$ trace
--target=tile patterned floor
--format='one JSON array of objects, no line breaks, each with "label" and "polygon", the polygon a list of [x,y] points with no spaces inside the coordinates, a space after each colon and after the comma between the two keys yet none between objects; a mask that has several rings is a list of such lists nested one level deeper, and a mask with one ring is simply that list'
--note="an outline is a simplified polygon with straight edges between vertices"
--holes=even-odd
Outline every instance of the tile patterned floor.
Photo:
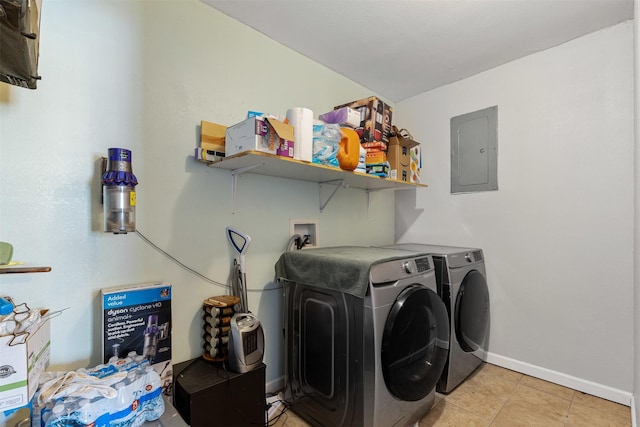
[{"label": "tile patterned floor", "polygon": [[[631,427],[631,416],[629,407],[583,393],[490,364],[484,364],[470,376],[467,380],[448,395],[437,394],[434,406],[419,423],[419,427],[573,427]],[[272,425],[279,427],[306,427],[309,425],[292,411],[288,411]]]}]

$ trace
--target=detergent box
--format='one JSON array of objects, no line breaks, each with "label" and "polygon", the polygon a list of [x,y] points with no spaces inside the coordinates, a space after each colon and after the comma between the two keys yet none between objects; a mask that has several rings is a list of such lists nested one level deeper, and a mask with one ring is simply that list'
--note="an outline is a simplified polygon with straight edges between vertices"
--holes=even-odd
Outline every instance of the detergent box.
[{"label": "detergent box", "polygon": [[246,151],[258,151],[286,157],[293,157],[294,143],[294,128],[290,125],[270,117],[262,116],[253,116],[226,129],[225,146],[225,156],[228,157]]},{"label": "detergent box", "polygon": [[172,388],[172,353],[171,349],[172,287],[169,283],[150,283],[144,284],[102,289],[102,355],[103,363],[108,363],[113,357],[124,358],[133,351],[143,356],[160,375],[163,389],[167,395]]},{"label": "detergent box", "polygon": [[45,319],[22,333],[0,337],[0,412],[22,407],[28,404],[37,389],[40,374],[45,371],[49,364],[50,350],[50,321],[45,316],[49,310],[40,310],[41,317]]}]

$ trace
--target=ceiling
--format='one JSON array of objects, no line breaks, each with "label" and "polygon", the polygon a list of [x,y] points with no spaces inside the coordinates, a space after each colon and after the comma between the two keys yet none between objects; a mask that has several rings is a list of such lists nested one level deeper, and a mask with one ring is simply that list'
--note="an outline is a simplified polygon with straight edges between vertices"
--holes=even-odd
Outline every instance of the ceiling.
[{"label": "ceiling", "polygon": [[633,18],[633,0],[201,0],[207,4],[292,49],[392,101],[396,102],[487,70],[535,52],[541,51],[598,30]]}]

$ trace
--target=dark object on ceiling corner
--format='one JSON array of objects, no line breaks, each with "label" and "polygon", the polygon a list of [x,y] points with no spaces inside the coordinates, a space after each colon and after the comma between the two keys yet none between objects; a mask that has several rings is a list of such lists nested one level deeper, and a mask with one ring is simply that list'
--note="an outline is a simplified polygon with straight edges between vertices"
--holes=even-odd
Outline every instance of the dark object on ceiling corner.
[{"label": "dark object on ceiling corner", "polygon": [[17,86],[36,90],[36,84],[40,77],[37,72],[39,51],[39,33],[41,0],[0,0],[0,81]]}]

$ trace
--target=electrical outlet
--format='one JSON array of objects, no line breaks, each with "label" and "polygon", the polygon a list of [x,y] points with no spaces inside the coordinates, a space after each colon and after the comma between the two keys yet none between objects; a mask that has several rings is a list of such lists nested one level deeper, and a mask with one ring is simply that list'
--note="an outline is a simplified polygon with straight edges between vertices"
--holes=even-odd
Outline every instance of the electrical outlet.
[{"label": "electrical outlet", "polygon": [[304,246],[304,248],[319,247],[319,229],[318,224],[320,222],[316,219],[290,219],[290,237],[296,235],[300,235],[304,239],[308,236],[307,242]]}]

